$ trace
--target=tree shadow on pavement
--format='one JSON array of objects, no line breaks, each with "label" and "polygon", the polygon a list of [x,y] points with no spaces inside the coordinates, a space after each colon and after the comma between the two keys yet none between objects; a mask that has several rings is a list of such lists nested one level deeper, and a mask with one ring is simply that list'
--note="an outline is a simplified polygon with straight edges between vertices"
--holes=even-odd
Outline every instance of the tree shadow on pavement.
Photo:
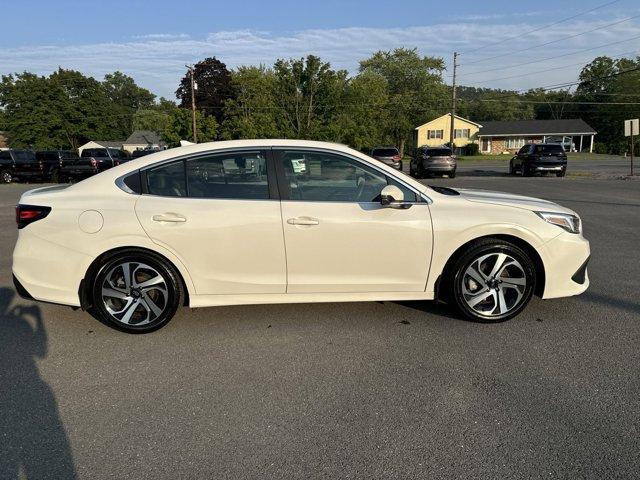
[{"label": "tree shadow on pavement", "polygon": [[56,400],[49,386],[40,376],[35,359],[47,356],[47,337],[39,306],[10,306],[15,295],[12,289],[0,287],[0,479],[16,479],[23,476],[29,479],[51,478],[74,479],[76,474],[69,442],[59,416]]}]

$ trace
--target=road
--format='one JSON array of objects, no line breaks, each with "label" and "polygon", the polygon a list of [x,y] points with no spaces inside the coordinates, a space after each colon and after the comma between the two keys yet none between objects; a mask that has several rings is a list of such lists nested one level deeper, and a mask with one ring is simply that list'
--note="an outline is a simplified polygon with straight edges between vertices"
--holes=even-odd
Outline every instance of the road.
[{"label": "road", "polygon": [[502,324],[482,325],[460,320],[445,306],[427,302],[243,306],[181,311],[167,327],[150,335],[132,336],[109,329],[81,311],[15,299],[10,280],[11,253],[17,234],[11,207],[28,185],[0,185],[0,463],[0,478],[18,478],[17,468],[35,478],[452,478],[637,478],[640,446],[640,305],[637,292],[640,275],[640,182],[595,178],[512,178],[493,175],[466,175],[463,168],[456,180],[428,179],[428,183],[500,190],[548,198],[577,210],[583,217],[585,233],[592,243],[591,288],[580,297],[546,301],[536,299],[520,317]]}]

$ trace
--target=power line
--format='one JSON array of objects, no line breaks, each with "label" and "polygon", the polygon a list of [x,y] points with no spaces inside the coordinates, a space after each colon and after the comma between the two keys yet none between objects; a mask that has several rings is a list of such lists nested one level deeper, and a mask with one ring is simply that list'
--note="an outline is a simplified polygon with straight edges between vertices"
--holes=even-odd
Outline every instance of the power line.
[{"label": "power line", "polygon": [[622,23],[640,17],[640,14],[633,16],[615,22],[604,25],[585,31],[575,34],[567,36],[554,40],[520,49],[511,51],[506,53],[484,58],[462,64],[463,65],[471,65],[498,58],[511,55],[513,54],[531,50],[541,47],[546,46],[562,41],[574,38]]},{"label": "power line", "polygon": [[525,32],[517,35],[494,42],[482,45],[479,47],[460,53],[465,54],[472,53],[487,47],[496,45],[513,40],[550,27],[592,12],[619,2],[620,0],[614,0],[603,4],[602,4],[590,9],[562,19]]},{"label": "power line", "polygon": [[640,34],[633,37],[622,40],[584,49],[564,54],[529,61],[505,66],[478,71],[470,72],[464,76],[471,76],[496,71],[508,69],[526,65],[534,64],[559,58],[570,56],[589,51],[597,50],[609,46],[628,42],[640,38]]},{"label": "power line", "polygon": [[[575,63],[562,65],[556,67],[545,69],[535,71],[522,74],[514,75],[503,77],[495,78],[484,81],[474,83],[478,84],[483,84],[496,82],[502,80],[517,78],[534,75],[547,72],[566,68],[567,67],[584,65],[584,61]],[[637,50],[626,52],[610,57],[611,58],[619,58],[624,57],[628,55],[638,54]]]}]

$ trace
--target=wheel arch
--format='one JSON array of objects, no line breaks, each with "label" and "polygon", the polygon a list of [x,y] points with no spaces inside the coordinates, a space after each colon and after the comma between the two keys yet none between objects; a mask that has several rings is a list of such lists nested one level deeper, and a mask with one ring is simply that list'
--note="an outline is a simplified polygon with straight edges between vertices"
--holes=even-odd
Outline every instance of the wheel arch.
[{"label": "wheel arch", "polygon": [[460,246],[449,256],[441,273],[438,277],[435,284],[435,299],[441,298],[439,288],[442,282],[450,273],[452,267],[457,259],[472,245],[482,240],[489,239],[496,239],[509,242],[521,248],[533,261],[536,274],[536,284],[534,294],[539,297],[543,296],[546,279],[546,274],[543,260],[535,248],[527,241],[517,236],[506,234],[490,234],[469,240]]},{"label": "wheel arch", "polygon": [[95,258],[88,268],[83,279],[81,280],[78,293],[82,310],[87,310],[92,306],[91,302],[90,287],[93,282],[93,280],[100,270],[100,265],[109,258],[120,254],[124,252],[139,252],[159,256],[172,266],[177,273],[182,289],[184,293],[183,306],[189,306],[190,302],[190,294],[188,286],[180,269],[175,263],[165,255],[155,250],[138,246],[120,246],[104,252]]}]

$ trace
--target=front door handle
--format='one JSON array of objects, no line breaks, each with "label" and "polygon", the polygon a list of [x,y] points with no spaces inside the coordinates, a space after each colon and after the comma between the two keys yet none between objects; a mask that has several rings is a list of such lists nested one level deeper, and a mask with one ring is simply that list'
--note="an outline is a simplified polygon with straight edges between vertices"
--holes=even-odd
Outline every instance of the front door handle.
[{"label": "front door handle", "polygon": [[167,213],[163,214],[153,215],[152,219],[156,222],[164,222],[183,223],[187,221],[186,217],[180,215],[175,213]]},{"label": "front door handle", "polygon": [[291,225],[307,225],[305,226],[319,225],[319,220],[315,218],[309,217],[298,217],[296,218],[291,218],[287,220],[287,223]]}]

